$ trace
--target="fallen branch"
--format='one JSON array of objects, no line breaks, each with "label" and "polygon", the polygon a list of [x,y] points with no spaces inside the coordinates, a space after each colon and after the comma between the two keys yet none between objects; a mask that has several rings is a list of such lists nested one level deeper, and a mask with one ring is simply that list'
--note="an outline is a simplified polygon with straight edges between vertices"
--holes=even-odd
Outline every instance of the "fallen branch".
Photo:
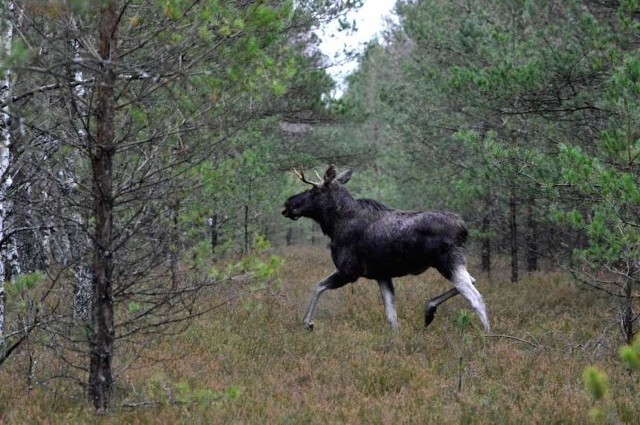
[{"label": "fallen branch", "polygon": [[518,341],[526,344],[538,349],[539,349],[543,348],[538,344],[513,336],[507,335],[485,335],[485,337],[490,338],[506,339],[510,339]]}]

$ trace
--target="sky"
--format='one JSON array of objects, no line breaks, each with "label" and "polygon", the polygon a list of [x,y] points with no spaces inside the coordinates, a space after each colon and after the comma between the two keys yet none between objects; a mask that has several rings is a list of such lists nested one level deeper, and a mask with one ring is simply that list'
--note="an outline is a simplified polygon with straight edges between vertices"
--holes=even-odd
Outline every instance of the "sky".
[{"label": "sky", "polygon": [[345,89],[344,79],[357,68],[357,60],[347,60],[344,50],[350,51],[354,50],[361,51],[367,42],[379,35],[385,27],[385,19],[393,16],[393,10],[396,0],[364,0],[362,7],[349,13],[347,17],[348,22],[356,22],[357,32],[338,31],[338,22],[332,22],[321,30],[319,34],[322,40],[320,47],[321,51],[329,58],[333,65],[327,70],[337,83],[337,89],[332,95],[339,98]]}]

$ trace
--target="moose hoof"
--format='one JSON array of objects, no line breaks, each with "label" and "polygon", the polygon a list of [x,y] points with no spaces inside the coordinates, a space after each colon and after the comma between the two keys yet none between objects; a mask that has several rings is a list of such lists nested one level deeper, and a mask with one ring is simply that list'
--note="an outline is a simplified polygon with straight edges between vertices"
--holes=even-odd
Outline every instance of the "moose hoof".
[{"label": "moose hoof", "polygon": [[426,311],[425,312],[425,328],[429,326],[433,320],[435,315],[436,309],[436,307],[428,307]]},{"label": "moose hoof", "polygon": [[304,326],[306,330],[311,331],[313,331],[314,326],[312,322],[305,322]]}]

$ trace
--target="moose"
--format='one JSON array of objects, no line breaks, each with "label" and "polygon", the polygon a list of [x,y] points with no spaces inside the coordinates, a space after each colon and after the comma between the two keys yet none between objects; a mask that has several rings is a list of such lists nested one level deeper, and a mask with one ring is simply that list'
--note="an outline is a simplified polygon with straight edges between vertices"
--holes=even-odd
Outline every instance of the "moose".
[{"label": "moose", "polygon": [[313,314],[321,295],[328,290],[337,289],[362,277],[376,280],[379,286],[387,319],[393,331],[398,329],[397,314],[395,308],[393,278],[409,275],[418,275],[432,267],[453,284],[452,289],[428,301],[425,308],[425,327],[429,326],[439,305],[461,293],[470,303],[488,334],[490,327],[484,302],[481,295],[474,286],[475,280],[467,271],[465,249],[468,232],[462,219],[456,214],[444,211],[412,212],[396,210],[372,199],[355,199],[344,185],[350,180],[353,171],[347,170],[337,174],[335,165],[330,165],[322,178],[316,172],[319,182],[313,182],[306,179],[303,172],[294,169],[294,174],[303,182],[311,186],[308,190],[290,197],[284,204],[282,216],[294,220],[305,217],[315,220],[330,239],[331,256],[336,270],[316,285],[304,319],[304,325],[309,330],[313,330]]}]

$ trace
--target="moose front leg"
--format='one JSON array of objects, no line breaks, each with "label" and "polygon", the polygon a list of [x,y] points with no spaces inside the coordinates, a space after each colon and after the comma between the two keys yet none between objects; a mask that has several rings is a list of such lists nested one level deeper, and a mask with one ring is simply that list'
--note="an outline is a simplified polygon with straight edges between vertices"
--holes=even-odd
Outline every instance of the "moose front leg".
[{"label": "moose front leg", "polygon": [[397,315],[394,303],[394,287],[391,279],[379,279],[378,282],[384,306],[387,319],[393,331],[396,331],[398,327],[397,319]]},{"label": "moose front leg", "polygon": [[320,297],[325,291],[339,288],[355,280],[351,279],[348,279],[337,271],[332,274],[317,284],[314,289],[311,300],[304,319],[304,325],[306,329],[313,330],[313,324],[312,317],[317,304]]}]

